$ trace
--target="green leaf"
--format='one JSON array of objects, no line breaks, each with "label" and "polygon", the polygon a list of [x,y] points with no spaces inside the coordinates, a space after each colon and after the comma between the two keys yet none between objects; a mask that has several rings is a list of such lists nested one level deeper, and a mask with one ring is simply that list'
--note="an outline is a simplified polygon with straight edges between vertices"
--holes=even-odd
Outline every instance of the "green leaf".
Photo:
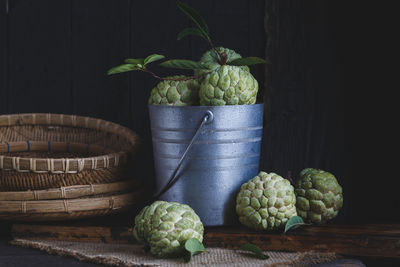
[{"label": "green leaf", "polygon": [[143,65],[144,64],[144,60],[143,58],[139,58],[135,59],[127,58],[126,60],[125,58],[125,63],[134,64],[139,64]]},{"label": "green leaf", "polygon": [[136,70],[140,70],[142,69],[139,65],[141,64],[124,64],[111,68],[107,73],[108,75],[120,73],[130,71]]},{"label": "green leaf", "polygon": [[267,255],[265,255],[259,247],[253,244],[249,243],[245,244],[241,247],[244,250],[252,252],[257,257],[261,259],[267,259],[270,257]]},{"label": "green leaf", "polygon": [[142,64],[146,65],[152,62],[160,60],[164,58],[165,58],[165,56],[157,54],[154,54],[150,55],[144,59],[144,63]]},{"label": "green leaf", "polygon": [[197,11],[188,5],[179,1],[177,3],[178,8],[184,13],[198,26],[200,30],[204,35],[208,40],[209,38],[209,32],[208,27],[203,18],[199,15]]},{"label": "green leaf", "polygon": [[207,35],[206,37],[198,28],[186,28],[180,32],[177,37],[177,40],[181,40],[184,37],[188,35],[196,35],[201,37],[207,39]]},{"label": "green leaf", "polygon": [[190,261],[192,256],[194,255],[205,251],[204,245],[197,239],[195,238],[191,238],[186,241],[184,247],[187,253],[186,254],[184,258],[185,262],[189,262]]},{"label": "green leaf", "polygon": [[230,62],[229,61],[229,65],[239,66],[252,65],[259,64],[263,64],[267,62],[263,59],[258,57],[247,57],[245,58],[239,58],[234,60]]},{"label": "green leaf", "polygon": [[197,62],[191,60],[181,59],[176,59],[172,60],[169,60],[164,62],[159,65],[161,66],[170,68],[185,69],[189,69],[193,70],[198,69],[205,69],[207,70],[208,68]]},{"label": "green leaf", "polygon": [[292,216],[287,222],[285,226],[284,233],[292,229],[295,229],[303,225],[310,225],[305,223],[301,217],[297,216]]}]

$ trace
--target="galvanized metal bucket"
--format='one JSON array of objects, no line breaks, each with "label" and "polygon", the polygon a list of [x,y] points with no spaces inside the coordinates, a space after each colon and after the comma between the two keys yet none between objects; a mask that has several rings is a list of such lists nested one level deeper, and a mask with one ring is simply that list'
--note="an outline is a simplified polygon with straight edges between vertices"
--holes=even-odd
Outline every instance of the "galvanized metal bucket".
[{"label": "galvanized metal bucket", "polygon": [[242,184],[258,174],[263,124],[263,104],[255,104],[253,105],[212,106],[195,106],[181,107],[154,105],[149,105],[156,179],[156,195],[159,199],[167,201],[174,201],[190,205],[200,217],[204,225],[211,226],[237,224],[237,219],[235,208],[236,195]]}]

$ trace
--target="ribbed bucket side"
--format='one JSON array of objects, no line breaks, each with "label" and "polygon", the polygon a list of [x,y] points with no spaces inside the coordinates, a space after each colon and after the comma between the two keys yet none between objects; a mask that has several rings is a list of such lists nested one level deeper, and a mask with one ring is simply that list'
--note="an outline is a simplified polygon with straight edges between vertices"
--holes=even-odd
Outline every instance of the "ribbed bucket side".
[{"label": "ribbed bucket side", "polygon": [[263,103],[253,105],[227,106],[201,106],[179,107],[149,105],[151,124],[157,191],[162,189],[170,178],[206,112],[211,111],[214,119],[209,123],[204,125],[177,174],[179,180],[166,192],[159,198],[168,201],[174,201],[190,205],[200,217],[204,225],[210,226],[223,225],[231,225],[236,223],[235,202],[236,195],[242,184],[258,174],[263,124]]}]

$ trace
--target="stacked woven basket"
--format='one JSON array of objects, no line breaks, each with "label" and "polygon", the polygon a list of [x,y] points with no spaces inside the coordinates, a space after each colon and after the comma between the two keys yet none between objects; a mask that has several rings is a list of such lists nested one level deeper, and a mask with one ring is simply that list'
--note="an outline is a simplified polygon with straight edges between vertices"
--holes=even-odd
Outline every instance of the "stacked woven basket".
[{"label": "stacked woven basket", "polygon": [[115,123],[93,118],[69,115],[53,114],[19,114],[0,116],[0,219],[30,221],[43,221],[81,218],[116,213],[133,207],[142,197],[143,189],[138,180],[132,179],[128,174],[129,166],[138,146],[138,136],[130,130]]}]

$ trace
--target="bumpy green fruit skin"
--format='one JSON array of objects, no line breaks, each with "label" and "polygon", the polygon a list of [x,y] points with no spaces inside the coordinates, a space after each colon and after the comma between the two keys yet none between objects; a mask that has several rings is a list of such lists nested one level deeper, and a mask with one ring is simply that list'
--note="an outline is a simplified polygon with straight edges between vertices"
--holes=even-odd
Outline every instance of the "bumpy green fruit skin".
[{"label": "bumpy green fruit skin", "polygon": [[324,223],[336,217],[340,209],[343,205],[343,195],[342,188],[333,174],[322,170],[310,168],[306,168],[300,172],[299,178],[297,182],[295,191],[297,198],[297,204],[296,204],[298,215],[302,217],[304,221],[319,224]]},{"label": "bumpy green fruit skin", "polygon": [[[219,56],[214,49],[211,49],[204,53],[200,60],[199,59],[199,63],[211,70],[215,70],[219,68],[221,66]],[[221,47],[217,47],[216,49],[220,54],[225,53],[226,55],[227,62],[225,63],[229,64],[232,61],[237,59],[242,58],[242,56],[233,50],[226,48]],[[248,66],[242,66],[239,68],[241,68],[246,71],[250,71]],[[202,70],[200,71],[195,72],[195,75],[197,75],[208,71]]]},{"label": "bumpy green fruit skin", "polygon": [[268,230],[282,228],[291,217],[297,215],[295,206],[296,200],[294,189],[288,180],[274,173],[268,173],[261,171],[258,175],[242,185],[236,200],[236,211],[239,217],[239,221],[244,225],[255,230]]},{"label": "bumpy green fruit skin", "polygon": [[144,207],[140,213],[135,218],[134,236],[139,242],[146,243],[150,246],[150,252],[157,257],[174,257],[182,255],[184,251],[184,244],[188,239],[195,238],[202,242],[203,238],[204,228],[197,214],[187,205],[175,202],[157,201],[149,206]]},{"label": "bumpy green fruit skin", "polygon": [[250,72],[246,71],[239,67],[235,66],[224,65],[213,71],[205,76],[201,83],[199,93],[201,105],[209,106],[226,105],[236,105],[255,104],[258,90],[258,81],[252,76]]},{"label": "bumpy green fruit skin", "polygon": [[[173,80],[164,80],[158,83],[156,87],[152,89],[148,103],[155,105],[183,106],[191,106],[199,104],[199,83],[195,78],[190,80],[175,81]],[[169,78],[182,78],[185,76],[173,76]]]}]

